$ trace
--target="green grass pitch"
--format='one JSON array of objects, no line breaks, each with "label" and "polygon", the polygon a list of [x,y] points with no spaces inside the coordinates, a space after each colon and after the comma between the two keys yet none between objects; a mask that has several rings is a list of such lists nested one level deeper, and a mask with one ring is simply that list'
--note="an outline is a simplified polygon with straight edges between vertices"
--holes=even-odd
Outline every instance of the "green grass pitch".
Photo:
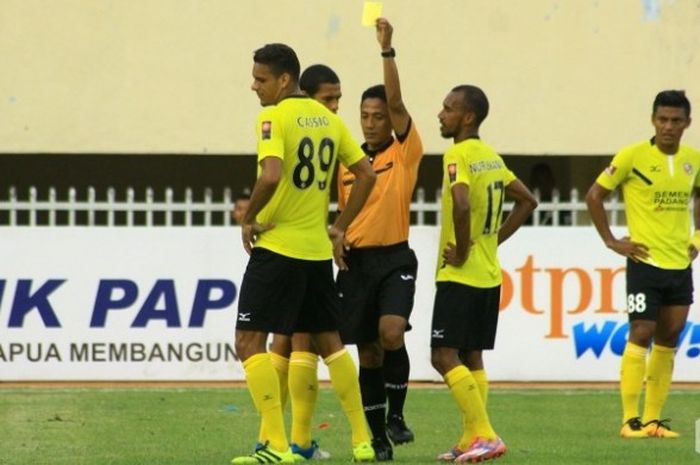
[{"label": "green grass pitch", "polygon": [[[257,435],[258,419],[247,391],[243,388],[42,388],[0,388],[0,465],[227,465],[231,458],[251,451]],[[673,419],[672,427],[684,435],[678,440],[623,440],[619,438],[619,403],[617,391],[608,388],[571,390],[491,389],[488,407],[492,422],[508,446],[508,454],[492,462],[499,464],[575,464],[614,465],[642,463],[646,465],[700,464],[700,455],[695,452],[695,422],[700,416],[700,392],[696,390],[673,390],[670,395],[664,412]],[[449,448],[458,437],[460,419],[449,391],[437,384],[434,388],[409,390],[405,418],[416,434],[416,442],[395,448],[395,463],[418,464],[435,463],[435,456]],[[320,393],[313,436],[334,455],[327,465],[349,463],[351,455],[347,422],[332,391],[325,387]]]}]

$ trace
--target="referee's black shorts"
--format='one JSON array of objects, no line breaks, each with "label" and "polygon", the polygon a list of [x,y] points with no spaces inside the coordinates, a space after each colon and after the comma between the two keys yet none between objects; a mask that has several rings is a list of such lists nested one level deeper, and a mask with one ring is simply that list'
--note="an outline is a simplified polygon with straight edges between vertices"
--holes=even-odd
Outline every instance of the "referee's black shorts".
[{"label": "referee's black shorts", "polygon": [[684,306],[693,304],[693,292],[692,267],[680,270],[670,270],[658,268],[642,262],[638,262],[628,259],[626,271],[627,309],[629,320],[647,320],[656,321],[661,307],[675,305]]},{"label": "referee's black shorts", "polygon": [[379,320],[382,315],[399,315],[408,321],[413,308],[416,284],[417,260],[414,252],[409,247],[406,241],[394,245],[379,247],[351,249],[345,259],[349,269],[345,271],[339,271],[337,277],[337,286],[341,296],[341,338],[345,344],[353,344],[375,342],[378,338]]},{"label": "referee's black shorts", "polygon": [[500,286],[489,288],[479,288],[455,282],[438,282],[435,297],[431,329],[431,348],[444,347],[462,350],[490,350],[494,348],[498,320],[500,300]]},{"label": "referee's black shorts", "polygon": [[314,333],[338,330],[339,299],[333,278],[332,260],[314,261],[291,258],[256,246],[253,250],[242,281],[238,310],[236,329],[256,331],[289,335],[295,332],[305,332]]}]

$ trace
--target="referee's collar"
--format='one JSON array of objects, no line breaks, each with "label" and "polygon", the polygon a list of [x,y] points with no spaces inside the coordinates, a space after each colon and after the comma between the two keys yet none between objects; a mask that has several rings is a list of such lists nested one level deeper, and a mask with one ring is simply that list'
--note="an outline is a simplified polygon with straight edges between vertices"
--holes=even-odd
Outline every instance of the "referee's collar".
[{"label": "referee's collar", "polygon": [[394,137],[392,135],[387,141],[375,149],[370,149],[366,142],[361,145],[361,147],[364,152],[369,158],[371,163],[377,155],[381,153],[387,149],[392,145],[394,141]]}]

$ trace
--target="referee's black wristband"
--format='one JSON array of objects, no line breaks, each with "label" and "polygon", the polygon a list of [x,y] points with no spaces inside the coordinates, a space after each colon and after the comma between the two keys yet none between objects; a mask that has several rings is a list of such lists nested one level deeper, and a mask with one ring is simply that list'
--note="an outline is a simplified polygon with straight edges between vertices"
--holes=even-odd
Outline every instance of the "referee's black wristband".
[{"label": "referee's black wristband", "polygon": [[393,47],[386,51],[382,51],[381,54],[382,57],[385,58],[395,57],[396,55],[395,49]]}]

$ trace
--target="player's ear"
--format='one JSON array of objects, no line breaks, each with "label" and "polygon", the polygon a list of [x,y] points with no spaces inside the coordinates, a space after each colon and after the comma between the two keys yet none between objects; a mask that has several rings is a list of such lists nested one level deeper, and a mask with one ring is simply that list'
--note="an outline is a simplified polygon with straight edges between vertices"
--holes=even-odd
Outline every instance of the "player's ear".
[{"label": "player's ear", "polygon": [[476,117],[475,113],[472,111],[466,111],[464,114],[462,119],[463,121],[464,126],[470,127],[475,125]]},{"label": "player's ear", "polygon": [[281,86],[285,88],[289,88],[291,83],[291,76],[289,73],[283,72],[285,73],[282,73],[278,79],[279,79]]}]

